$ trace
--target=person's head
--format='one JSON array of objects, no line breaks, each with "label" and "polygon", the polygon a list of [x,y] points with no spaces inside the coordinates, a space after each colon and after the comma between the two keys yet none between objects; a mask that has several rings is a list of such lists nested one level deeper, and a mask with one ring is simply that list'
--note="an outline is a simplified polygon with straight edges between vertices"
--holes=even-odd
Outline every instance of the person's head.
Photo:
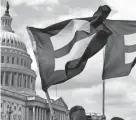
[{"label": "person's head", "polygon": [[110,120],[125,120],[122,118],[118,117],[114,117]]},{"label": "person's head", "polygon": [[75,106],[71,108],[69,114],[70,120],[86,120],[86,118],[85,109],[81,106]]}]

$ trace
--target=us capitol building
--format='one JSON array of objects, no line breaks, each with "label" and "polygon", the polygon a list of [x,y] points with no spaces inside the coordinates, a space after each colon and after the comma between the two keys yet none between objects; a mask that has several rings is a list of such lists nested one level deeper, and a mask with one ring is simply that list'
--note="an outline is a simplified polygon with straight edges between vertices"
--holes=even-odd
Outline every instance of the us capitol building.
[{"label": "us capitol building", "polygon": [[[1,34],[0,39],[1,59],[1,101],[0,99],[1,105],[1,116],[0,114],[1,118],[0,120],[49,120],[50,114],[49,106],[47,100],[40,97],[36,94],[35,89],[36,73],[31,68],[32,59],[31,59],[29,54],[27,53],[27,49],[25,43],[19,39],[19,38],[14,32],[12,29],[11,25],[12,19],[10,16],[9,11],[9,5],[7,2],[7,7],[5,13],[1,18]],[[61,97],[57,99],[51,99],[54,111],[57,116],[58,120],[68,120],[68,108],[66,104],[62,98]]]}]

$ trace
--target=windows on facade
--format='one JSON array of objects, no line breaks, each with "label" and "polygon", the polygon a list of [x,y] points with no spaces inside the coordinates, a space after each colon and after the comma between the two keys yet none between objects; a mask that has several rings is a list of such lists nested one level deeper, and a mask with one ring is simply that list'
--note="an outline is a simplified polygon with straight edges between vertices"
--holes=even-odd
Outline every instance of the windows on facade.
[{"label": "windows on facade", "polygon": [[27,84],[27,88],[30,88],[29,81],[30,83],[30,76],[28,76]]},{"label": "windows on facade", "polygon": [[1,112],[5,111],[4,110],[3,103],[1,103]]},{"label": "windows on facade", "polygon": [[3,45],[5,45],[5,37],[2,42]]},{"label": "windows on facade", "polygon": [[14,85],[15,74],[13,73],[12,75],[11,86],[15,86]]},{"label": "windows on facade", "polygon": [[13,56],[12,59],[12,64],[14,64],[15,60]]},{"label": "windows on facade", "polygon": [[9,72],[6,72],[5,81],[5,85],[8,85],[9,77]]},{"label": "windows on facade", "polygon": [[3,104],[1,102],[1,108],[3,108]]},{"label": "windows on facade", "polygon": [[9,39],[8,38],[7,43],[9,43]]},{"label": "windows on facade", "polygon": [[19,87],[21,87],[22,79],[22,77],[20,77],[20,82]]},{"label": "windows on facade", "polygon": [[4,110],[4,104],[1,100],[1,112],[5,111]]},{"label": "windows on facade", "polygon": [[3,85],[3,80],[4,74],[5,73],[1,72],[1,85]]},{"label": "windows on facade", "polygon": [[13,44],[13,40],[11,40],[12,45]]},{"label": "windows on facade", "polygon": [[4,63],[4,56],[1,56],[1,63]]},{"label": "windows on facade", "polygon": [[10,62],[9,57],[8,55],[7,57],[7,63],[9,63]]}]

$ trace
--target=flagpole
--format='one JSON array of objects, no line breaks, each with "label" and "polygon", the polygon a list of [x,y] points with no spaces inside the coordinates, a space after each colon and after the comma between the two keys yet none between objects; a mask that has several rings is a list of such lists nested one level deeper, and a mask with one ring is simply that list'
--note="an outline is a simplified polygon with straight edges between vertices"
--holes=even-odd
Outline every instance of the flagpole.
[{"label": "flagpole", "polygon": [[50,116],[50,120],[52,120],[53,117],[53,120],[54,120],[54,112],[53,108],[51,104],[50,97],[48,91],[45,92],[49,106],[51,115]]},{"label": "flagpole", "polygon": [[57,96],[57,84],[56,86],[56,98]]},{"label": "flagpole", "polygon": [[102,113],[104,118],[102,119],[105,120],[106,120],[105,115],[105,80],[103,80],[103,86],[102,84],[103,88],[102,86],[103,90],[103,93],[102,98],[103,96],[102,103]]}]

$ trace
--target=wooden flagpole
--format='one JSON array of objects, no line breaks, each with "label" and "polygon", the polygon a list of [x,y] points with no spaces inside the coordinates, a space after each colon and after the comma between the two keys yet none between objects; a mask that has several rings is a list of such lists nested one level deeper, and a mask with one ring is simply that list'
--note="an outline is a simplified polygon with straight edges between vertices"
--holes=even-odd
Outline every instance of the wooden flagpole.
[{"label": "wooden flagpole", "polygon": [[56,84],[56,98],[57,96],[57,91],[58,93],[57,89],[58,91],[58,86]]},{"label": "wooden flagpole", "polygon": [[50,120],[52,120],[53,117],[53,120],[55,120],[54,116],[55,118],[54,113],[54,112],[53,108],[51,104],[50,97],[48,91],[45,92],[49,106],[51,115],[50,116]]},{"label": "wooden flagpole", "polygon": [[[106,120],[105,111],[105,80],[105,79],[101,81],[103,81],[102,86],[102,108],[103,120]],[[103,53],[103,61],[105,58],[105,48],[104,46]],[[104,66],[104,65],[103,64],[103,66]]]},{"label": "wooden flagpole", "polygon": [[105,115],[105,80],[103,80],[103,86],[102,84],[103,88],[102,86],[103,90],[103,93],[102,98],[103,96],[102,101],[102,113],[104,118],[102,119],[105,120],[106,120]]}]

